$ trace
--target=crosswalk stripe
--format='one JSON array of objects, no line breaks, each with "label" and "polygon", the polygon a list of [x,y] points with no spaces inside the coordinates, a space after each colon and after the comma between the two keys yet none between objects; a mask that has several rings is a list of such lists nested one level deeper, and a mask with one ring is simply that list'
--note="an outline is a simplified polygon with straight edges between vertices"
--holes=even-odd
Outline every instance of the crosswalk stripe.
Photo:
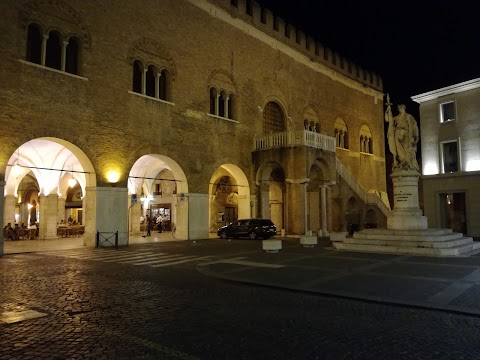
[{"label": "crosswalk stripe", "polygon": [[167,259],[168,260],[174,260],[175,258],[179,258],[184,256],[182,255],[174,254],[176,255],[171,255],[161,256],[155,259],[147,261],[141,261],[144,259],[137,260],[141,262],[134,262],[131,264],[136,265],[147,265],[155,263],[161,262]]},{"label": "crosswalk stripe", "polygon": [[82,259],[99,260],[104,259],[119,258],[117,257],[130,256],[135,253],[128,252],[127,253],[121,254],[88,254],[74,255],[69,257],[74,257]]},{"label": "crosswalk stripe", "polygon": [[119,263],[123,264],[134,263],[145,260],[145,261],[149,261],[164,257],[169,255],[155,254],[149,254],[151,255],[143,256],[139,259],[128,259],[125,261],[120,261]]},{"label": "crosswalk stripe", "polygon": [[117,259],[125,257],[129,257],[133,255],[139,255],[137,256],[143,255],[145,256],[154,254],[156,253],[148,252],[140,254],[131,252],[130,252],[126,254],[119,254],[115,255],[115,254],[110,255],[110,254],[99,255],[95,255],[91,257],[89,257],[93,260],[99,260],[101,261],[103,259],[107,260],[112,259]]},{"label": "crosswalk stripe", "polygon": [[131,255],[126,255],[120,256],[113,258],[105,260],[100,260],[100,261],[108,263],[111,262],[118,262],[136,259],[140,259],[146,256],[143,254],[134,254],[134,253]]},{"label": "crosswalk stripe", "polygon": [[179,264],[187,262],[200,260],[208,258],[211,258],[211,256],[205,256],[203,257],[196,257],[192,259],[186,259],[172,262],[164,264],[152,265],[150,266],[153,267],[162,267],[166,266]]},{"label": "crosswalk stripe", "polygon": [[[175,258],[164,259],[156,261],[154,261],[147,265],[154,267],[158,266],[158,265],[155,264],[168,263],[169,264],[173,262],[171,261],[176,261],[180,259],[190,259],[192,260],[197,257],[195,256],[178,256],[175,260]],[[154,264],[156,265],[152,265],[152,264]]]}]

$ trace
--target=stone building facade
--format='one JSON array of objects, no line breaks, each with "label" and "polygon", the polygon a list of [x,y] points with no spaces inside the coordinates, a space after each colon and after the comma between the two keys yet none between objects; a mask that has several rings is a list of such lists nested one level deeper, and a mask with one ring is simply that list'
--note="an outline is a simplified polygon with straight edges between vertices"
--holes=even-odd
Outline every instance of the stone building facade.
[{"label": "stone building facade", "polygon": [[457,232],[476,238],[480,237],[480,225],[477,220],[480,215],[480,156],[480,79],[475,79],[414,96],[413,100],[420,104],[420,124],[422,148],[422,174],[425,215],[428,217],[429,227],[438,228],[450,228]]},{"label": "stone building facade", "polygon": [[165,0],[161,2],[124,0],[100,2],[95,0],[7,0],[0,3],[3,20],[0,26],[1,53],[0,86],[0,189],[6,195],[0,199],[0,222],[33,223],[38,217],[40,238],[57,237],[57,225],[70,215],[85,226],[85,244],[93,247],[96,233],[118,232],[121,245],[127,243],[129,235],[141,232],[141,216],[161,214],[167,228],[175,228],[178,239],[202,239],[221,225],[239,218],[269,217],[288,234],[302,234],[310,230],[326,237],[331,231],[344,231],[350,223],[365,226],[384,225],[388,207],[385,203],[385,164],[382,81],[380,77],[345,59],[252,1],[238,0]]}]

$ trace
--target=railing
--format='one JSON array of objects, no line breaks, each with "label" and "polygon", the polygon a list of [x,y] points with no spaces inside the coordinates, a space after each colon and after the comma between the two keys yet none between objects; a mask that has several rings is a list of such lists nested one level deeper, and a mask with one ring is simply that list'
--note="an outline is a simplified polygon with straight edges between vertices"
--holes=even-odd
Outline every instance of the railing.
[{"label": "railing", "polygon": [[[106,243],[110,245],[111,246],[115,246],[116,249],[118,249],[118,231],[114,232],[116,233],[110,232],[102,232],[97,231],[96,240],[96,246],[97,248],[102,246],[102,245]],[[103,235],[105,234],[110,234],[109,236]],[[115,242],[112,243],[111,240]]]},{"label": "railing", "polygon": [[254,151],[271,149],[276,148],[280,148],[300,146],[306,146],[333,152],[336,152],[336,146],[335,137],[333,137],[306,130],[301,130],[299,131],[290,131],[260,136],[255,136],[254,141]]},{"label": "railing", "polygon": [[390,207],[384,202],[382,198],[378,192],[367,192],[357,181],[350,173],[342,163],[339,158],[336,158],[336,165],[337,173],[346,181],[349,186],[357,195],[363,201],[367,204],[371,204],[376,205],[383,214],[388,217],[391,211]]}]

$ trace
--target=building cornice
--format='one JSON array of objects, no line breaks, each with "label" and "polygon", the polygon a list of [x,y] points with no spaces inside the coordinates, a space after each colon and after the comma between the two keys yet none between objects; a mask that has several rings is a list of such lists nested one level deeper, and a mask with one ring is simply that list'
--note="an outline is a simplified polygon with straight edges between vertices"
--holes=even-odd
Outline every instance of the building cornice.
[{"label": "building cornice", "polygon": [[335,81],[339,82],[348,87],[374,97],[375,101],[383,101],[383,92],[374,89],[352,79],[321,63],[313,61],[311,58],[271,36],[260,29],[252,25],[237,17],[233,17],[228,11],[208,0],[188,0],[189,2],[208,13],[212,16],[233,26],[244,33],[255,38],[260,41],[283,53],[313,70],[326,76]]},{"label": "building cornice", "polygon": [[417,95],[411,97],[412,100],[420,104],[421,103],[429,101],[434,100],[441,97],[457,93],[459,93],[475,89],[480,87],[480,78],[467,81],[446,87],[435,90],[421,94]]}]

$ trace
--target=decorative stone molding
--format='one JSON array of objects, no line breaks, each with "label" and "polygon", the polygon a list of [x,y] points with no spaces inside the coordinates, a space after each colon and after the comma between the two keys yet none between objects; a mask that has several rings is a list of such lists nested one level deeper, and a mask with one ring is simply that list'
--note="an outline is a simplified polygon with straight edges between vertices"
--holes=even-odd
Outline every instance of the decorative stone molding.
[{"label": "decorative stone molding", "polygon": [[141,38],[133,44],[128,53],[128,60],[129,64],[133,64],[134,61],[138,59],[147,67],[152,64],[160,68],[159,70],[165,69],[168,70],[172,77],[172,80],[175,80],[177,71],[175,63],[172,57],[166,48],[154,40],[147,38]]}]

